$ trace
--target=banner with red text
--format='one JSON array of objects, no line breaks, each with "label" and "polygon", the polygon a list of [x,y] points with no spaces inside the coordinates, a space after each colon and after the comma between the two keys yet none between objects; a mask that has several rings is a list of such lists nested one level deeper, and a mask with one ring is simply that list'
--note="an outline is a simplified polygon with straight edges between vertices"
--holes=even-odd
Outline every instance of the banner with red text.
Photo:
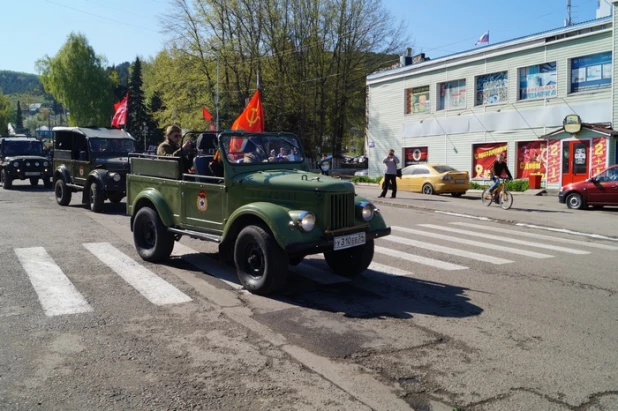
[{"label": "banner with red text", "polygon": [[422,147],[404,147],[404,157],[405,167],[412,164],[425,163],[428,161],[428,149],[427,145]]},{"label": "banner with red text", "polygon": [[590,176],[596,175],[603,171],[607,166],[607,138],[603,137],[597,138],[592,138],[592,146],[591,165]]},{"label": "banner with red text", "polygon": [[541,175],[542,180],[546,178],[546,163],[542,156],[543,152],[546,150],[547,142],[543,140],[544,141],[534,140],[536,141],[522,142],[517,142],[517,170],[516,174],[517,178],[527,178],[533,175]]},{"label": "banner with red text", "polygon": [[489,143],[473,144],[472,151],[473,155],[473,159],[472,163],[473,167],[473,178],[480,179],[485,178],[490,178],[491,176],[493,164],[496,159],[496,155],[502,153],[504,156],[504,161],[507,161],[507,143],[503,142],[496,143]]},{"label": "banner with red text", "polygon": [[544,154],[542,152],[542,157],[546,157],[546,178],[548,184],[555,183],[560,183],[560,178],[561,174],[560,170],[561,162],[561,140],[548,140],[548,146]]}]

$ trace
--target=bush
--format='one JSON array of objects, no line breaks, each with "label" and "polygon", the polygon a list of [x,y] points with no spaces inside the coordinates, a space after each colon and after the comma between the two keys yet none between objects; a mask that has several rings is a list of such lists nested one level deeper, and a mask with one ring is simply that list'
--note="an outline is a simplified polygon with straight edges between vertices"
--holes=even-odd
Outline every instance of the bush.
[{"label": "bush", "polygon": [[[520,179],[518,180],[513,180],[506,183],[507,190],[514,192],[521,192],[525,191],[529,189],[529,179]],[[492,183],[485,183],[484,181],[480,184],[474,181],[470,181],[470,189],[479,190],[484,190],[490,187]]]},{"label": "bush", "polygon": [[365,176],[353,176],[350,181],[353,183],[374,183],[378,184],[383,177],[377,177],[373,178]]}]

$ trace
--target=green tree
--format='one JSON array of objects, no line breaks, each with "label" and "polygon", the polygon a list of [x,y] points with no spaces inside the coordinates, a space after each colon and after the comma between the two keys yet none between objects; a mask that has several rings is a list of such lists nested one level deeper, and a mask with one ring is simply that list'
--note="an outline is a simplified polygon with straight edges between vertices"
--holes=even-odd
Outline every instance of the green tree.
[{"label": "green tree", "polygon": [[128,112],[126,128],[129,133],[136,139],[137,147],[139,148],[143,147],[148,123],[148,117],[146,109],[142,87],[142,67],[140,59],[137,57],[132,66],[128,89],[129,96],[127,108]]},{"label": "green tree", "polygon": [[20,102],[18,99],[17,103],[16,114],[16,123],[15,125],[16,129],[20,130],[23,129],[23,119]]},{"label": "green tree", "polygon": [[72,33],[68,37],[67,41],[54,57],[47,56],[37,61],[37,67],[45,90],[49,93],[69,111],[68,120],[70,125],[93,126],[109,126],[113,112],[113,105],[112,84],[104,68],[104,58],[96,55],[93,49],[84,35]]},{"label": "green tree", "polygon": [[153,145],[157,144],[163,140],[164,134],[163,128],[159,126],[158,122],[154,119],[156,115],[161,112],[165,109],[159,93],[155,91],[150,98],[150,102],[148,108],[148,127],[149,139],[148,143]]},{"label": "green tree", "polygon": [[0,136],[6,136],[8,133],[8,119],[10,107],[10,102],[8,97],[4,96],[0,88]]}]

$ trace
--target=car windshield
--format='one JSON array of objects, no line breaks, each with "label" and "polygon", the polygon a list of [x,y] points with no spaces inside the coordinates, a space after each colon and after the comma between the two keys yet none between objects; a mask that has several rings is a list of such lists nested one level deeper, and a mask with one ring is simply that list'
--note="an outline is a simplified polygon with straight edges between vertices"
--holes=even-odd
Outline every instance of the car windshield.
[{"label": "car windshield", "polygon": [[116,138],[112,139],[100,138],[94,138],[89,141],[91,152],[98,157],[111,157],[126,156],[135,151],[134,141],[130,139],[120,139]]},{"label": "car windshield", "polygon": [[304,160],[304,154],[300,146],[298,139],[293,135],[267,134],[258,133],[256,134],[247,134],[237,135],[229,134],[223,135],[221,139],[224,151],[224,156],[228,162],[246,165],[260,163],[277,163],[281,162],[302,163]]},{"label": "car windshield", "polygon": [[435,172],[437,172],[441,174],[444,173],[452,171],[459,171],[454,168],[449,166],[443,165],[440,165],[432,167],[437,171]]},{"label": "car windshield", "polygon": [[15,141],[5,140],[2,145],[2,151],[4,156],[29,155],[43,155],[43,150],[41,141]]}]

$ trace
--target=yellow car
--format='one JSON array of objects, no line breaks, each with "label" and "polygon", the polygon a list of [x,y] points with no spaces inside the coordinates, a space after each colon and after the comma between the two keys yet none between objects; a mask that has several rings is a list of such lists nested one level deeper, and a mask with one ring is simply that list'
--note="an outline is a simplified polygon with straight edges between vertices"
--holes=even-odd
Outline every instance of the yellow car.
[{"label": "yellow car", "polygon": [[[468,171],[459,171],[450,166],[438,164],[415,164],[402,169],[402,177],[397,177],[397,190],[415,192],[427,194],[442,194],[449,193],[455,197],[461,197],[470,187],[470,181]],[[380,180],[380,186],[381,188],[385,179]]]}]

